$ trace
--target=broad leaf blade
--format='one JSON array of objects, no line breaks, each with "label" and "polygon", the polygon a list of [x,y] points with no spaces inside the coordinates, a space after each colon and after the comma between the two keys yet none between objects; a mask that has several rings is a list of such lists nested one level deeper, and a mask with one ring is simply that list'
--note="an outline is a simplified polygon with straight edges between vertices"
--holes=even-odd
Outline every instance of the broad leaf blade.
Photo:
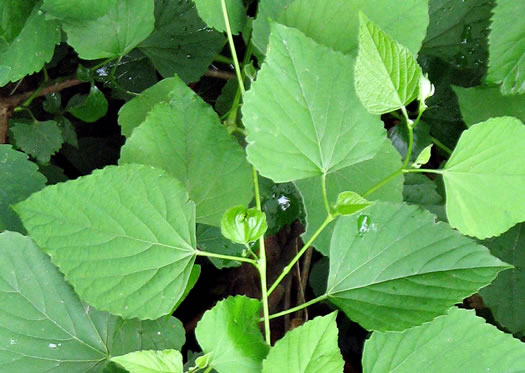
[{"label": "broad leaf blade", "polygon": [[363,371],[367,373],[377,373],[390,372],[409,373],[418,372],[439,373],[458,372],[467,370],[471,372],[522,372],[525,365],[525,348],[522,342],[486,323],[484,319],[475,316],[475,312],[454,308],[448,310],[448,314],[437,318],[430,323],[408,330],[402,333],[391,332],[383,333],[374,332],[371,338],[365,342],[363,361]]},{"label": "broad leaf blade", "polygon": [[119,364],[125,368],[131,373],[183,373],[183,358],[180,352],[176,350],[148,351],[135,351],[122,356],[113,357],[111,360]]},{"label": "broad leaf blade", "polygon": [[489,35],[489,52],[490,56],[487,77],[487,81],[501,85],[500,89],[504,95],[519,94],[525,93],[525,23],[520,21],[520,16],[525,14],[525,2],[509,0],[498,0],[494,9],[492,18],[491,31]]},{"label": "broad leaf blade", "polygon": [[228,298],[219,302],[210,310],[206,312],[198,324],[195,331],[196,337],[204,353],[211,353],[210,365],[220,373],[237,372],[261,372],[262,362],[267,354],[269,348],[264,341],[258,326],[258,322],[261,304],[258,300],[240,296]]},{"label": "broad leaf blade", "polygon": [[252,198],[252,180],[251,169],[245,158],[245,153],[234,138],[227,133],[215,112],[178,78],[174,78],[177,82],[173,87],[172,94],[180,98],[170,103],[158,104],[153,108],[144,122],[134,130],[121,151],[121,163],[139,163],[162,168],[184,183],[191,199],[196,203],[198,222],[218,226],[223,213],[230,207],[240,203],[248,204]]},{"label": "broad leaf blade", "polygon": [[419,91],[419,83],[422,72],[416,60],[409,50],[394,40],[361,13],[360,18],[359,41],[359,50],[355,67],[355,83],[357,93],[361,101],[368,111],[375,114],[382,114],[394,111],[407,105],[418,97]]},{"label": "broad leaf blade", "polygon": [[324,371],[333,373],[342,372],[345,364],[338,346],[338,331],[336,321],[337,312],[333,312],[325,317],[317,317],[310,321],[290,331],[272,347],[263,363],[263,373],[269,373],[278,372],[311,373]]},{"label": "broad leaf blade", "polygon": [[[226,32],[226,26],[221,5],[221,1],[209,0],[194,0],[199,14],[200,18],[206,22],[208,26],[212,27],[221,32]],[[243,30],[247,19],[246,15],[246,11],[242,0],[225,0],[226,8],[229,20],[230,27],[233,34],[237,34]]]},{"label": "broad leaf blade", "polygon": [[483,242],[491,251],[492,254],[514,266],[515,267],[500,274],[495,281],[485,288],[481,289],[480,294],[483,298],[483,304],[490,308],[497,322],[508,330],[515,334],[525,335],[525,299],[523,296],[523,291],[525,283],[525,224],[521,223],[500,236]]},{"label": "broad leaf blade", "polygon": [[118,167],[112,166],[76,180],[48,187],[20,203],[15,207],[31,236],[50,256],[82,298],[100,310],[107,310],[116,315],[146,319],[154,319],[169,313],[184,291],[195,257],[195,208],[182,184],[158,169],[137,165],[127,165]]},{"label": "broad leaf blade", "polygon": [[525,204],[516,202],[516,197],[522,195],[525,185],[525,127],[520,120],[510,117],[500,117],[491,119],[473,126],[463,132],[454,151],[442,172],[445,184],[447,196],[446,210],[449,222],[455,228],[468,235],[483,238],[499,235],[517,223],[525,220]]},{"label": "broad leaf blade", "polygon": [[63,141],[62,133],[58,126],[57,122],[52,120],[47,120],[49,121],[28,123],[22,122],[15,122],[13,121],[11,130],[15,142],[19,148],[36,159],[41,163],[48,163],[52,155],[56,153],[61,148]]},{"label": "broad leaf blade", "polygon": [[[347,190],[352,190],[358,193],[363,194],[397,170],[401,169],[401,158],[389,141],[385,140],[380,150],[374,158],[343,169],[328,175],[326,182],[328,199],[330,203],[335,203],[338,194]],[[305,242],[311,238],[315,231],[319,228],[326,217],[326,211],[323,204],[321,182],[320,177],[296,181],[295,183],[303,198],[306,214],[306,230],[302,237]],[[366,199],[398,202],[402,202],[403,175],[399,175],[383,187],[369,195]],[[328,255],[334,225],[333,223],[324,229],[314,242],[315,248],[324,255]]]},{"label": "broad leaf blade", "polygon": [[381,121],[377,117],[369,115],[360,104],[354,92],[352,75],[353,59],[315,43],[298,31],[278,24],[273,24],[268,55],[251,89],[246,94],[243,109],[243,121],[247,129],[248,159],[254,164],[261,174],[277,182],[284,182],[311,177],[333,172],[371,158],[377,153],[385,136]]},{"label": "broad leaf blade", "polygon": [[66,110],[77,118],[88,123],[94,122],[106,115],[108,107],[108,101],[102,92],[98,89],[96,85],[93,84],[88,95],[81,95],[79,94],[72,97],[68,103]]},{"label": "broad leaf blade", "polygon": [[44,0],[42,9],[46,11],[50,16],[63,19],[92,20],[101,17],[112,7],[114,7],[118,0],[78,0],[74,1],[68,0]]},{"label": "broad leaf blade", "polygon": [[0,179],[0,231],[7,230],[25,232],[20,220],[10,206],[25,199],[34,192],[38,191],[44,187],[47,179],[39,172],[37,165],[29,161],[27,155],[12,149],[11,145],[0,144],[0,175],[3,175]]},{"label": "broad leaf blade", "polygon": [[266,54],[266,49],[270,33],[270,22],[271,20],[275,21],[279,19],[279,16],[288,5],[295,0],[259,0],[258,5],[257,16],[253,22],[252,43],[262,54]]},{"label": "broad leaf blade", "polygon": [[348,317],[370,330],[403,330],[426,322],[443,313],[451,306],[489,283],[500,270],[510,267],[491,255],[486,248],[457,233],[445,223],[436,223],[433,215],[414,206],[382,202],[378,202],[365,211],[370,220],[365,230],[361,229],[359,216],[341,217],[336,224],[332,238],[330,250],[330,266],[327,290],[328,299],[342,309]]},{"label": "broad leaf blade", "polygon": [[109,9],[107,13],[100,17],[92,20],[68,20],[61,23],[68,37],[68,44],[72,46],[82,59],[91,60],[103,58],[111,58],[126,55],[142,41],[148,37],[153,30],[155,21],[154,14],[154,0],[118,0]]}]

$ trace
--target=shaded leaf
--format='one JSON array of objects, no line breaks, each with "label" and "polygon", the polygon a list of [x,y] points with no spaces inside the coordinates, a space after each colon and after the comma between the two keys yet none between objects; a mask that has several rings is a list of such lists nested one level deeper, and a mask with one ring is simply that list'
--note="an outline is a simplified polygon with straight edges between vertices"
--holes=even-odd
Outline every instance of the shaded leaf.
[{"label": "shaded leaf", "polygon": [[[211,0],[194,0],[200,17],[208,26],[212,27],[221,32],[226,32],[226,27],[222,10],[221,1]],[[247,19],[245,9],[242,0],[225,0],[225,3],[232,34],[237,34],[243,30]]]},{"label": "shaded leaf", "polygon": [[56,122],[52,120],[41,122],[26,123],[22,122],[18,122],[13,120],[10,128],[17,146],[26,153],[37,159],[40,163],[48,163],[52,155],[56,153],[61,147],[64,140],[63,139],[61,131]]},{"label": "shaded leaf", "polygon": [[[234,243],[227,239],[223,236],[219,227],[200,224],[197,227],[197,245],[199,249],[203,251],[227,255],[234,256],[241,256],[246,247],[242,245]],[[239,261],[234,261],[217,258],[208,257],[211,262],[219,269],[226,268],[237,267],[241,265]]]},{"label": "shaded leaf", "polygon": [[358,214],[347,217],[340,217],[335,226],[330,248],[330,268],[327,287],[328,299],[343,310],[350,319],[359,323],[368,330],[403,330],[426,322],[443,313],[450,307],[492,281],[497,273],[509,266],[492,256],[486,248],[461,235],[442,222],[436,223],[433,215],[414,206],[384,202],[377,202],[365,211],[369,218],[366,229],[361,229]]},{"label": "shaded leaf", "polygon": [[72,115],[81,120],[88,123],[94,122],[106,115],[108,107],[108,101],[102,92],[93,84],[88,95],[77,94],[69,100],[66,110],[72,114]]},{"label": "shaded leaf", "polygon": [[437,187],[436,182],[421,174],[409,173],[404,175],[405,179],[403,191],[403,200],[408,203],[417,205],[433,213],[442,221],[447,221],[444,200],[441,195],[437,191]]},{"label": "shaded leaf", "polygon": [[[432,143],[432,138],[430,134],[430,128],[428,124],[420,121],[413,129],[413,150],[410,159],[411,161],[415,161],[418,154],[420,154],[423,149]],[[388,130],[388,135],[393,145],[401,155],[403,160],[406,156],[408,147],[408,130],[406,124],[401,122]]]},{"label": "shaded leaf", "polygon": [[20,203],[15,207],[31,236],[52,259],[83,299],[101,310],[108,310],[114,314],[145,319],[154,319],[169,313],[184,292],[195,257],[195,208],[182,184],[159,169],[137,165],[111,166],[85,177],[48,187]]},{"label": "shaded leaf", "polygon": [[125,355],[110,358],[112,361],[117,363],[126,368],[131,373],[183,373],[183,358],[180,352],[172,349],[173,350],[151,351],[152,350],[146,351],[147,350],[132,352]]}]

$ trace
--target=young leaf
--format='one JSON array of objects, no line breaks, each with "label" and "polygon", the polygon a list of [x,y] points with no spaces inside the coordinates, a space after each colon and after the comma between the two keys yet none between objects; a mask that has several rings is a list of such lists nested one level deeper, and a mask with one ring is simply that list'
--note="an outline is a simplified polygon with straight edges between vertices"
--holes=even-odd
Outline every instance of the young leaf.
[{"label": "young leaf", "polygon": [[359,24],[358,15],[360,10],[367,14],[386,30],[385,31],[408,48],[414,55],[418,52],[425,34],[428,23],[428,0],[409,0],[393,3],[388,0],[376,0],[372,1],[360,0],[333,0],[329,1],[321,0],[296,0],[289,5],[278,20],[285,25],[297,28],[316,41],[346,54],[355,52],[358,45],[357,39]]},{"label": "young leaf", "polygon": [[148,37],[153,30],[155,20],[154,15],[154,0],[117,0],[102,17],[91,20],[66,20],[62,22],[62,26],[68,37],[67,41],[75,50],[82,59],[91,60],[103,58],[112,58],[126,55],[142,41]]},{"label": "young leaf", "polygon": [[9,206],[23,200],[33,193],[45,187],[46,179],[38,170],[37,165],[29,161],[27,155],[21,152],[12,149],[11,145],[5,144],[0,144],[0,175],[3,175],[0,179],[0,231],[7,230],[24,232],[24,229],[19,218]]},{"label": "young leaf", "polygon": [[[389,140],[385,140],[380,150],[374,158],[351,166],[328,175],[326,182],[328,199],[330,202],[335,201],[340,192],[351,189],[358,193],[363,194],[397,170],[401,169],[401,160],[398,152],[393,147]],[[326,210],[323,204],[322,196],[321,179],[319,177],[296,181],[295,184],[303,197],[306,213],[306,230],[302,237],[303,241],[307,242],[326,217]],[[373,200],[382,200],[396,202],[402,202],[403,174],[392,179],[388,184],[369,195],[366,199]],[[333,224],[326,227],[316,239],[314,243],[315,248],[324,255],[328,255],[333,229]]]},{"label": "young leaf", "polygon": [[72,19],[80,21],[85,20],[93,20],[102,16],[108,12],[111,7],[114,7],[118,0],[78,0],[74,1],[68,0],[45,0],[41,8],[46,11],[48,16],[55,17],[59,19]]},{"label": "young leaf", "polygon": [[239,372],[261,372],[262,362],[268,352],[269,347],[264,341],[258,326],[258,322],[261,304],[258,300],[242,296],[236,296],[227,298],[219,302],[210,310],[205,313],[195,329],[196,338],[204,353],[211,353],[210,365],[220,373]]},{"label": "young leaf", "polygon": [[493,117],[506,116],[513,116],[525,123],[525,95],[502,96],[499,87],[488,87],[482,86],[467,88],[456,86],[452,87],[458,98],[462,116],[465,123],[468,127],[480,122],[485,121]]},{"label": "young leaf", "polygon": [[265,214],[255,208],[248,209],[242,205],[233,207],[226,211],[221,220],[221,232],[223,236],[236,243],[243,244],[247,244],[255,241],[261,237],[266,232],[267,228],[266,218]]},{"label": "young leaf", "polygon": [[345,364],[338,346],[338,331],[336,321],[337,312],[333,312],[325,317],[319,316],[290,331],[271,348],[266,359],[263,362],[263,373],[286,372],[302,373],[327,372],[335,373],[342,372]]},{"label": "young leaf", "polygon": [[72,97],[69,101],[66,110],[72,114],[72,115],[81,120],[88,123],[94,122],[106,115],[108,107],[108,103],[106,98],[102,92],[93,84],[88,95],[84,95],[78,94]]},{"label": "young leaf", "polygon": [[365,343],[363,359],[363,368],[365,372],[370,373],[397,372],[402,373],[425,372],[457,372],[464,371],[466,366],[469,372],[522,372],[525,365],[525,346],[518,340],[500,331],[495,327],[485,323],[485,320],[476,316],[474,310],[465,310],[454,307],[449,310],[447,315],[441,316],[429,323],[406,331],[402,333],[392,332],[383,333],[375,332]]},{"label": "young leaf", "polygon": [[525,75],[523,72],[525,69],[525,24],[519,21],[519,15],[525,14],[525,2],[509,0],[498,0],[494,9],[492,18],[491,31],[489,35],[489,51],[490,57],[486,81],[501,85],[501,92],[505,95],[521,94],[525,93]]},{"label": "young leaf", "polygon": [[195,206],[188,198],[186,190],[181,183],[158,169],[137,165],[111,166],[85,177],[48,187],[14,206],[31,236],[45,252],[49,254],[82,299],[99,309],[129,318],[154,319],[170,312],[183,293],[195,258]]},{"label": "young leaf", "polygon": [[183,357],[179,351],[171,349],[172,350],[152,351],[140,351],[132,352],[122,356],[112,357],[110,360],[117,363],[126,369],[131,373],[183,373]]},{"label": "young leaf", "polygon": [[473,126],[463,132],[453,153],[442,171],[447,195],[447,202],[446,207],[448,219],[452,227],[456,228],[465,234],[481,238],[485,238],[501,234],[517,223],[525,220],[525,204],[516,202],[516,196],[520,196],[525,188],[525,127],[520,120],[510,117],[500,117],[491,119]]},{"label": "young leaf", "polygon": [[354,92],[352,73],[353,59],[316,43],[297,30],[273,23],[269,52],[255,82],[245,96],[243,107],[243,121],[248,132],[247,145],[248,160],[255,165],[262,175],[270,178],[276,182],[284,182],[331,173],[371,158],[378,152],[385,135],[382,123],[378,118],[367,113],[361,106]]},{"label": "young leaf", "polygon": [[429,161],[431,157],[431,151],[433,144],[430,144],[422,150],[420,154],[419,154],[414,162],[411,166],[411,167],[415,168],[419,168],[423,165],[429,162]]},{"label": "young leaf", "polygon": [[186,82],[196,81],[204,74],[215,57],[224,46],[224,36],[208,27],[199,17],[193,0],[180,0],[176,1],[155,1],[155,28],[151,35],[138,46],[143,53],[148,56],[155,67],[163,77],[170,77],[176,74]]},{"label": "young leaf", "polygon": [[[2,13],[3,19],[1,28],[2,30],[5,22],[7,23],[7,33],[1,36],[7,37],[7,43],[4,47],[0,47],[0,65],[3,65],[3,72],[0,77],[0,87],[9,82],[14,82],[22,78],[27,75],[41,70],[45,63],[51,61],[55,47],[60,41],[60,29],[56,21],[50,20],[46,20],[44,13],[39,9],[38,2],[31,11],[29,4],[35,2],[17,2],[10,4],[2,1]],[[14,3],[22,3],[19,5],[14,5]],[[25,13],[29,10],[29,14]]]},{"label": "young leaf", "polygon": [[422,72],[415,58],[408,49],[394,40],[360,12],[359,46],[359,50],[355,66],[355,83],[357,94],[368,111],[375,114],[382,114],[394,111],[406,106],[418,97]]},{"label": "young leaf", "polygon": [[525,282],[525,223],[521,223],[498,237],[483,242],[491,251],[492,254],[514,266],[515,267],[500,274],[495,281],[485,288],[481,289],[480,294],[483,298],[483,304],[490,308],[495,319],[501,326],[513,333],[521,336],[525,335],[525,299],[523,296],[523,285]]},{"label": "young leaf", "polygon": [[366,208],[374,203],[367,200],[358,194],[354,192],[349,191],[345,191],[340,193],[337,198],[336,202],[335,209],[336,214],[343,215],[351,215],[356,213]]},{"label": "young leaf", "polygon": [[358,214],[347,217],[340,217],[335,226],[330,249],[330,267],[327,288],[328,299],[343,310],[350,319],[359,323],[368,330],[403,330],[426,322],[443,313],[451,306],[491,282],[497,273],[510,266],[491,256],[487,249],[454,231],[445,223],[436,223],[433,215],[415,206],[382,202],[377,202],[366,210],[368,220],[366,229],[361,229]]},{"label": "young leaf", "polygon": [[184,183],[191,199],[195,202],[197,211],[197,222],[219,226],[221,217],[228,208],[239,203],[248,203],[252,198],[252,173],[244,152],[235,139],[227,133],[215,112],[178,78],[172,78],[178,80],[171,93],[172,103],[160,103],[153,108],[146,119],[127,140],[121,151],[120,163],[139,163],[162,168]]},{"label": "young leaf", "polygon": [[[226,27],[221,4],[221,0],[194,0],[200,17],[208,25],[221,32],[226,32]],[[228,15],[230,27],[233,34],[237,34],[243,30],[247,19],[246,12],[242,0],[225,0],[225,3]]]},{"label": "young leaf", "polygon": [[31,123],[17,122],[13,121],[11,129],[15,143],[21,150],[35,158],[41,163],[48,163],[52,155],[56,153],[61,148],[63,141],[62,134],[56,122],[52,120]]}]

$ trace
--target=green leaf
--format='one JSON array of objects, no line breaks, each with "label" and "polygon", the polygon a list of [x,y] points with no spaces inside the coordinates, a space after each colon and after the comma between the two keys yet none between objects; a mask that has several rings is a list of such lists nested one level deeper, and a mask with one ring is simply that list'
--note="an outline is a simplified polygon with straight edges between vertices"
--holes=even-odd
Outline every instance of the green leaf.
[{"label": "green leaf", "polygon": [[[208,26],[212,27],[221,32],[226,32],[226,27],[221,4],[221,0],[194,0],[200,17]],[[246,23],[247,18],[245,9],[242,0],[225,0],[225,3],[231,31],[235,35],[242,31]]]},{"label": "green leaf", "polygon": [[357,38],[359,25],[358,15],[360,10],[366,14],[396,40],[406,46],[412,54],[416,55],[425,36],[428,23],[428,0],[407,0],[400,2],[393,2],[389,0],[377,0],[373,1],[363,0],[294,0],[278,20],[285,25],[297,28],[316,41],[341,52],[354,54],[358,44]]},{"label": "green leaf", "polygon": [[47,120],[49,121],[28,123],[12,121],[10,129],[17,146],[26,153],[37,159],[40,163],[48,163],[52,155],[56,153],[61,147],[64,140],[63,139],[62,134],[56,122],[52,120]]},{"label": "green leaf", "polygon": [[403,200],[408,203],[417,205],[433,213],[442,221],[447,221],[445,209],[444,200],[441,195],[437,191],[437,187],[436,182],[421,174],[409,173],[404,175],[405,179],[403,191]]},{"label": "green leaf", "polygon": [[251,168],[246,160],[244,151],[222,125],[216,113],[199,97],[178,78],[173,78],[178,81],[171,93],[172,103],[160,103],[153,108],[144,122],[134,130],[121,151],[121,163],[139,163],[162,168],[184,183],[191,199],[195,202],[197,210],[197,222],[219,226],[221,217],[228,208],[239,203],[249,203],[252,198],[252,175]]},{"label": "green leaf", "polygon": [[473,126],[463,132],[455,149],[442,172],[447,196],[446,212],[451,226],[468,235],[480,238],[485,238],[501,234],[517,223],[525,220],[525,204],[516,203],[516,196],[520,196],[525,188],[525,127],[522,122],[515,118],[509,117],[500,117],[491,119]]},{"label": "green leaf", "polygon": [[77,0],[73,1],[69,0],[44,0],[44,3],[42,7],[48,14],[50,16],[60,19],[91,20],[97,19],[107,13],[119,0]]},{"label": "green leaf", "polygon": [[0,179],[0,231],[7,230],[25,232],[21,222],[10,206],[18,202],[23,200],[33,193],[45,187],[46,179],[38,170],[37,165],[29,161],[26,154],[16,151],[10,145],[4,144],[0,144],[0,175],[3,175]]},{"label": "green leaf", "polygon": [[0,366],[9,368],[9,373],[26,373],[55,372],[59,373],[96,372],[101,370],[109,356],[116,354],[123,354],[143,348],[147,349],[175,347],[179,348],[184,342],[184,330],[181,322],[174,318],[142,322],[138,320],[124,320],[96,310],[81,302],[73,290],[64,280],[63,276],[51,262],[49,258],[29,238],[13,232],[5,232],[0,235],[0,291],[2,299],[0,303],[0,338],[5,341],[0,359]]},{"label": "green leaf", "polygon": [[173,77],[162,80],[156,84],[142,92],[140,95],[134,98],[122,106],[119,112],[118,120],[123,135],[129,137],[134,129],[145,120],[148,114],[157,103],[171,101],[170,94],[175,88],[179,86],[179,80]]},{"label": "green leaf", "polygon": [[491,118],[503,116],[513,116],[525,123],[525,95],[503,96],[498,87],[488,87],[480,86],[468,88],[453,86],[453,90],[457,94],[462,116],[465,123],[468,127],[480,122],[485,121]]},{"label": "green leaf", "polygon": [[[378,154],[373,158],[328,175],[326,180],[328,201],[335,201],[340,192],[351,189],[358,193],[363,194],[394,172],[401,168],[401,160],[399,155],[388,140],[385,140]],[[305,179],[294,182],[302,195],[306,211],[306,230],[302,237],[305,242],[311,238],[317,228],[321,226],[326,217],[326,213],[322,198],[321,177]],[[384,200],[396,202],[402,202],[403,175],[399,175],[392,180],[388,184],[367,196],[367,200]],[[314,242],[315,248],[324,255],[328,255],[334,224],[331,224],[324,229]]]},{"label": "green leaf", "polygon": [[371,338],[365,342],[363,361],[363,371],[369,373],[397,372],[402,373],[424,372],[435,373],[459,372],[467,370],[471,372],[522,372],[525,365],[525,348],[522,342],[486,323],[484,319],[475,316],[475,311],[455,308],[449,310],[448,315],[438,317],[430,323],[399,333],[394,332],[382,333],[374,332]]},{"label": "green leaf", "polygon": [[[432,144],[432,137],[430,133],[430,127],[427,123],[420,121],[413,129],[413,151],[410,160],[415,161],[418,154],[420,154],[428,145]],[[392,142],[392,144],[398,151],[401,155],[403,159],[405,158],[408,150],[409,136],[407,127],[404,122],[400,122],[388,130],[388,136]]]},{"label": "green leaf", "polygon": [[79,119],[85,122],[90,123],[94,122],[106,115],[108,107],[108,103],[106,98],[102,92],[93,84],[88,95],[77,94],[69,100],[66,110]]},{"label": "green leaf", "polygon": [[[51,20],[46,20],[44,14],[39,8],[38,3],[27,16],[23,16],[29,9],[27,0],[19,7],[24,7],[23,11],[10,4],[5,8],[1,6],[0,11],[8,11],[2,15],[1,25],[5,19],[8,23],[13,22],[13,27],[7,25],[7,36],[7,42],[5,48],[0,47],[0,64],[4,66],[2,70],[3,79],[0,79],[0,86],[16,81],[27,75],[41,70],[45,63],[49,62],[52,58],[55,47],[60,41],[60,29],[57,23]],[[2,40],[2,36],[0,32],[0,41]]]},{"label": "green leaf", "polygon": [[336,214],[343,215],[351,215],[356,213],[366,208],[374,203],[367,200],[358,194],[354,192],[350,191],[346,191],[340,193],[337,198],[336,202],[335,209]]},{"label": "green leaf", "polygon": [[366,18],[363,13],[360,13],[359,46],[359,50],[355,66],[355,82],[357,94],[368,111],[374,114],[382,114],[394,111],[404,107],[417,98],[419,94],[420,80],[422,76],[422,72],[416,60],[409,50],[394,40],[375,24]]},{"label": "green leaf", "polygon": [[119,364],[125,368],[131,373],[183,373],[183,358],[180,352],[176,350],[148,351],[143,350],[130,353],[122,356],[112,357],[111,360]]},{"label": "green leaf", "polygon": [[181,0],[177,1],[155,0],[155,28],[152,34],[139,45],[140,50],[151,59],[152,63],[163,77],[170,77],[177,73],[186,83],[196,81],[202,76],[224,45],[225,40],[224,36],[210,28],[199,18],[198,13],[192,0]]},{"label": "green leaf", "polygon": [[333,172],[371,158],[378,152],[385,134],[382,124],[378,117],[369,115],[361,106],[354,92],[352,75],[353,58],[317,44],[298,31],[278,24],[272,24],[269,52],[255,82],[245,96],[243,107],[243,119],[248,135],[246,139],[248,158],[261,174],[279,183],[311,177]]},{"label": "green leaf", "polygon": [[99,309],[129,318],[154,319],[169,313],[184,292],[195,257],[195,208],[182,184],[159,169],[137,165],[111,166],[85,177],[48,187],[14,206],[31,236],[45,252],[49,254],[82,299]]},{"label": "green leaf", "polygon": [[490,57],[486,81],[501,85],[500,90],[504,95],[521,94],[525,93],[525,75],[523,72],[525,69],[525,24],[521,22],[519,15],[525,14],[525,3],[520,1],[506,0],[498,0],[494,9],[489,37],[489,51]]},{"label": "green leaf", "polygon": [[525,224],[523,223],[514,227],[507,232],[496,238],[484,241],[483,244],[490,249],[492,254],[514,266],[515,267],[498,275],[495,281],[485,288],[481,289],[480,294],[483,298],[483,304],[490,308],[494,317],[498,323],[514,334],[518,334],[521,336],[525,334],[525,299],[522,293],[525,282]]},{"label": "green leaf", "polygon": [[205,313],[195,329],[196,338],[204,353],[211,353],[210,365],[220,373],[239,372],[261,372],[262,362],[268,352],[269,347],[264,341],[258,325],[261,303],[257,300],[242,296],[236,296],[227,298],[219,302],[210,310]]},{"label": "green leaf", "polygon": [[[203,251],[233,256],[241,256],[245,248],[243,245],[236,244],[227,239],[223,236],[219,227],[200,224],[197,227],[197,245],[199,249]],[[239,267],[241,263],[237,261],[225,260],[224,259],[208,257],[215,267],[219,269],[235,267]]]},{"label": "green leaf", "polygon": [[114,58],[125,55],[150,35],[153,30],[155,21],[153,0],[117,0],[102,17],[91,20],[66,20],[62,22],[62,26],[68,37],[68,44],[72,46],[82,59],[91,60],[103,58]]},{"label": "green leaf", "polygon": [[267,235],[273,235],[280,231],[286,225],[291,224],[297,219],[304,221],[304,208],[301,195],[293,183],[274,184],[271,180],[259,177],[259,184],[261,199],[262,211],[265,213],[268,226]]},{"label": "green leaf", "polygon": [[[120,60],[115,71],[115,81],[111,82],[108,75],[105,79],[101,75],[100,77],[106,85],[111,86],[114,91],[117,91],[128,99],[136,97],[136,95],[130,95],[127,91],[136,93],[141,92],[149,88],[159,81],[157,71],[148,57],[137,48],[136,48]],[[111,62],[106,65],[109,70],[114,67],[117,61]],[[116,82],[121,87],[116,87],[115,82]]]},{"label": "green leaf", "polygon": [[71,122],[67,117],[63,116],[58,116],[58,115],[54,118],[57,120],[57,124],[61,131],[62,137],[65,143],[69,144],[77,148],[78,148],[78,139],[75,128]]},{"label": "green leaf", "polygon": [[252,42],[261,54],[266,54],[266,50],[270,33],[270,20],[278,20],[280,15],[286,7],[295,0],[259,0],[258,5],[257,16],[253,22]]},{"label": "green leaf", "polygon": [[23,28],[26,21],[32,12],[35,6],[40,0],[16,1],[9,1],[3,0],[0,3],[0,40],[3,40],[8,43],[12,41],[20,32]]},{"label": "green leaf", "polygon": [[319,316],[288,332],[271,349],[263,363],[263,373],[284,372],[304,373],[325,372],[337,373],[342,372],[345,364],[338,346],[338,331],[336,321],[337,312],[333,312],[325,317]]},{"label": "green leaf", "polygon": [[431,151],[433,144],[430,144],[421,151],[414,162],[411,166],[411,167],[415,168],[419,168],[423,165],[429,162],[429,161],[431,157]]},{"label": "green leaf", "polygon": [[245,245],[258,239],[263,236],[267,229],[266,217],[267,216],[256,208],[247,208],[241,205],[228,209],[224,214],[221,220],[221,232],[223,236],[236,243]]},{"label": "green leaf", "polygon": [[43,103],[42,106],[45,111],[51,114],[55,114],[59,113],[62,104],[62,100],[60,92],[53,92],[53,93],[46,95]]},{"label": "green leaf", "polygon": [[359,216],[340,217],[335,226],[330,249],[330,268],[327,287],[328,299],[343,310],[350,319],[359,323],[368,330],[402,330],[424,323],[445,312],[448,308],[492,281],[497,273],[509,266],[492,256],[486,248],[457,233],[445,223],[436,223],[433,215],[414,206],[384,202],[377,202],[366,211],[368,221],[363,229]]}]

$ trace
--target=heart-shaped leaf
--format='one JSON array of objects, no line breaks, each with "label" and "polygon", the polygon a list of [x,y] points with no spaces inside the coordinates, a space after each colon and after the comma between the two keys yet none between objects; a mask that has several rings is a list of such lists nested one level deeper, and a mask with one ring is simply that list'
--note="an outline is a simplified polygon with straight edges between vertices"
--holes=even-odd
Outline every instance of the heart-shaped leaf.
[{"label": "heart-shaped leaf", "polygon": [[241,244],[246,244],[255,241],[265,233],[267,229],[266,215],[255,208],[248,209],[243,206],[235,206],[226,211],[221,220],[221,233],[227,238],[234,242]]}]

